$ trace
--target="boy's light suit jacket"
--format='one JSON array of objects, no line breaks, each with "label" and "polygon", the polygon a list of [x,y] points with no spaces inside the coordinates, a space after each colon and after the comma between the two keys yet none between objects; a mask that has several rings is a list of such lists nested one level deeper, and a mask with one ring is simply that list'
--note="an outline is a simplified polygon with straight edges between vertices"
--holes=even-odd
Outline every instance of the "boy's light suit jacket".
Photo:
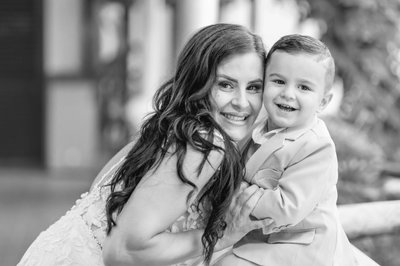
[{"label": "boy's light suit jacket", "polygon": [[[247,162],[245,179],[250,183],[255,184],[265,189],[252,214],[258,219],[271,218],[273,222],[270,227],[263,230],[256,230],[251,232],[235,245],[233,251],[237,256],[261,265],[298,266],[344,266],[357,265],[350,242],[344,232],[338,217],[336,202],[337,202],[337,192],[336,185],[338,178],[337,160],[335,146],[323,121],[317,118],[311,127],[296,131],[284,130],[276,134],[260,146]],[[249,145],[255,145],[251,139]]]}]

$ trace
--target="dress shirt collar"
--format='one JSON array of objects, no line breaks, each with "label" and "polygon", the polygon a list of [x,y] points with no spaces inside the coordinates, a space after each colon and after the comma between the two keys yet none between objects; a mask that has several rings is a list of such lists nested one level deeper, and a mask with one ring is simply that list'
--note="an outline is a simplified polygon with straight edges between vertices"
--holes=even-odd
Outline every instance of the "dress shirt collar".
[{"label": "dress shirt collar", "polygon": [[265,120],[265,122],[259,123],[254,129],[252,133],[252,138],[255,143],[261,145],[268,140],[277,134],[280,133],[284,134],[286,140],[290,140],[294,141],[302,135],[309,129],[315,126],[318,122],[318,118],[315,116],[314,121],[307,126],[306,126],[298,128],[280,128],[266,132],[267,127],[268,119]]}]

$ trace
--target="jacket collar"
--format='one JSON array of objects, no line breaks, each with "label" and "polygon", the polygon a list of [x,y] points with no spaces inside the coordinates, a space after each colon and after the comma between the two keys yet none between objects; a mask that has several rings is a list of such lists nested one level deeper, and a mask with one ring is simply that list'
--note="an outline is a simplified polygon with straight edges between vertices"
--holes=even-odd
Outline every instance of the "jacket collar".
[{"label": "jacket collar", "polygon": [[285,139],[285,140],[289,140],[294,141],[300,137],[307,131],[311,128],[315,127],[315,126],[318,122],[318,118],[315,116],[313,120],[309,125],[300,127],[292,128],[283,128],[272,130],[268,132],[264,132],[265,126],[266,128],[266,123],[268,123],[268,119],[264,122],[257,124],[254,129],[252,135],[252,137],[255,143],[262,144],[259,142],[265,142],[266,139],[271,139],[274,135],[279,134],[283,134]]},{"label": "jacket collar", "polygon": [[[310,125],[303,127],[294,129],[290,128],[287,128],[277,131],[276,134],[269,138],[269,140],[263,145],[261,145],[249,159],[246,164],[246,173],[245,177],[246,181],[250,182],[255,174],[260,168],[267,159],[276,151],[282,148],[284,145],[285,140],[294,141],[300,137],[309,129],[315,126],[316,123],[318,123],[318,119],[315,117],[313,121]],[[255,127],[255,130],[259,130],[264,128],[266,122],[259,124]],[[253,139],[246,143],[250,145],[255,143]]]}]

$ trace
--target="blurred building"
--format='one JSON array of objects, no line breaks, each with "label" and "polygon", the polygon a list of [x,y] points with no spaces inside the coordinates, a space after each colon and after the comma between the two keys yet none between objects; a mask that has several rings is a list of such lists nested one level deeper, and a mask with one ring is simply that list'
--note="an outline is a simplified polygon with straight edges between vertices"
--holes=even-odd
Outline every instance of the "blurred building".
[{"label": "blurred building", "polygon": [[143,116],[151,110],[151,98],[154,92],[173,70],[177,53],[189,36],[200,27],[219,22],[237,23],[248,27],[263,37],[267,47],[283,34],[295,32],[305,32],[312,35],[319,35],[318,28],[312,23],[299,24],[299,10],[294,0],[278,1],[272,0],[81,0],[2,0],[0,6],[0,165],[23,166],[39,166],[51,168],[95,168],[126,142],[141,123]]}]

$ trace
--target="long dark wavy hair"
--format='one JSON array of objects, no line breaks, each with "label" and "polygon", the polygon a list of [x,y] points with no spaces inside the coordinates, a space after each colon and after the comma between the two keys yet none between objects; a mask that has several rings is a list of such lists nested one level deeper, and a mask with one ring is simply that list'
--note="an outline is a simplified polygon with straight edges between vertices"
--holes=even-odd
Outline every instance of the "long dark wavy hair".
[{"label": "long dark wavy hair", "polygon": [[[197,169],[199,174],[211,150],[219,150],[223,152],[223,158],[218,170],[214,174],[202,192],[198,202],[211,207],[204,233],[202,237],[204,260],[209,265],[217,240],[222,237],[226,224],[224,218],[235,190],[239,186],[244,168],[238,151],[232,140],[216,122],[211,114],[211,89],[216,80],[216,71],[219,64],[230,56],[251,52],[257,53],[264,65],[266,53],[261,38],[242,26],[230,24],[215,24],[204,28],[195,33],[187,43],[178,57],[175,75],[158,89],[153,100],[154,112],[147,117],[142,126],[136,142],[126,157],[125,161],[117,171],[110,184],[111,188],[111,193],[107,201],[106,209],[108,226],[107,231],[108,235],[116,224],[115,216],[120,213],[136,187],[149,170],[158,167],[168,151],[172,150],[177,159],[177,175],[182,182],[189,184],[196,189],[195,184],[186,178],[182,170],[182,164],[189,144],[204,155],[202,161]],[[223,147],[214,145],[215,133],[219,133],[223,139]]]}]

